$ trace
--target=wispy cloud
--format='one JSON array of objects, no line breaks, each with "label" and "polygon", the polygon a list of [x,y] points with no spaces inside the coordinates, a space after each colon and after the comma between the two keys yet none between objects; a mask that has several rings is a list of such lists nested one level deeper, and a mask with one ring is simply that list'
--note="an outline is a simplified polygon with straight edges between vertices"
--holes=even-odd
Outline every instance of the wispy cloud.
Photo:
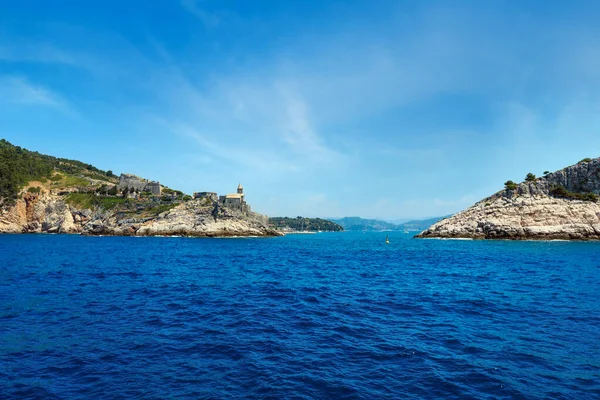
[{"label": "wispy cloud", "polygon": [[23,77],[5,76],[0,76],[0,103],[2,102],[28,106],[40,106],[52,108],[71,114],[74,112],[70,104],[57,93],[45,87],[31,83],[30,81]]},{"label": "wispy cloud", "polygon": [[291,146],[293,150],[311,159],[323,162],[327,162],[339,156],[337,152],[327,147],[323,144],[323,140],[314,129],[310,118],[308,106],[304,100],[283,86],[278,84],[285,110],[285,116],[283,121],[284,139],[287,144]]},{"label": "wispy cloud", "polygon": [[158,122],[170,132],[181,137],[188,139],[192,139],[198,147],[199,153],[199,159],[204,160],[207,154],[222,161],[226,161],[231,165],[240,168],[250,168],[255,171],[264,175],[281,174],[289,173],[296,170],[296,166],[288,162],[272,153],[243,147],[239,147],[232,143],[224,144],[217,143],[214,139],[218,137],[218,133],[206,134],[202,134],[196,129],[184,123],[175,123],[164,120],[159,120]]},{"label": "wispy cloud", "polygon": [[184,9],[197,17],[203,23],[205,27],[210,28],[214,28],[220,24],[220,20],[218,16],[214,13],[207,10],[201,6],[201,3],[204,3],[204,0],[181,0],[181,3]]}]

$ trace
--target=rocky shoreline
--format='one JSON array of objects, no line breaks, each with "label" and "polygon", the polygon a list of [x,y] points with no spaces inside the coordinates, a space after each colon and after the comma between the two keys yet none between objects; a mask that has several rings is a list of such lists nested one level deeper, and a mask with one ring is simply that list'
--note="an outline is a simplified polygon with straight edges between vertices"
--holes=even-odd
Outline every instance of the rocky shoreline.
[{"label": "rocky shoreline", "polygon": [[[421,238],[454,238],[532,240],[600,240],[600,202],[595,198],[600,192],[600,158],[584,161],[570,167],[518,185],[511,189],[506,189],[480,201],[467,209],[440,221],[414,237]],[[588,199],[582,200],[586,195]]]},{"label": "rocky shoreline", "polygon": [[57,233],[105,236],[175,236],[198,237],[246,237],[251,236],[266,237],[281,236],[281,233],[269,227],[267,217],[257,213],[243,213],[223,207],[205,206],[200,200],[191,200],[175,206],[169,210],[152,217],[140,218],[125,216],[116,211],[107,211],[100,209],[80,209],[68,204],[63,196],[47,193],[35,194],[26,192],[14,205],[0,212],[0,233]]}]

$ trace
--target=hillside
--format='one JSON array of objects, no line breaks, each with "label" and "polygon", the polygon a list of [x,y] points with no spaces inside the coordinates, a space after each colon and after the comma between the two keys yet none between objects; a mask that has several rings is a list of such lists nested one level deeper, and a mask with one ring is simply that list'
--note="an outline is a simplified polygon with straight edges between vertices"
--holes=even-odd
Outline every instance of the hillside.
[{"label": "hillside", "polygon": [[91,165],[77,161],[54,157],[27,150],[13,145],[4,139],[0,139],[0,199],[7,203],[13,203],[17,198],[20,190],[30,181],[46,182],[51,179],[55,186],[61,185],[66,186],[88,185],[95,181],[111,184],[117,183],[118,178],[110,171],[103,171]]},{"label": "hillside", "polygon": [[317,218],[310,218],[298,217],[294,218],[282,217],[271,217],[269,221],[270,226],[282,231],[311,232],[316,232],[320,231],[325,232],[333,232],[342,231],[345,229],[336,223],[328,220]]},{"label": "hillside", "polygon": [[591,159],[587,158],[576,164],[552,173],[546,172],[543,177],[536,177],[532,174],[527,174],[525,181],[518,184],[507,180],[504,189],[478,202],[471,207],[449,218],[442,220],[421,233],[417,237],[493,239],[553,239],[600,240],[600,158]]},{"label": "hillside", "polygon": [[219,203],[216,197],[205,197],[194,199],[180,191],[169,189],[156,182],[123,173],[119,178],[110,171],[103,171],[80,161],[58,158],[29,151],[11,144],[5,140],[0,140],[0,233],[79,233],[89,235],[136,235],[140,236],[165,235],[210,236],[280,236],[278,232],[268,227],[266,217],[243,208]]}]

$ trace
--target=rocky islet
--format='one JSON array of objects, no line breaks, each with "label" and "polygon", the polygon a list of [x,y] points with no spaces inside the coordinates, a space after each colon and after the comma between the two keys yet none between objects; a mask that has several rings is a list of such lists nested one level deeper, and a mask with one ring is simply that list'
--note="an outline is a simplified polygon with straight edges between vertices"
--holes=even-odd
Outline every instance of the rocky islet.
[{"label": "rocky islet", "polygon": [[465,210],[438,222],[415,237],[422,238],[452,238],[497,239],[564,240],[600,240],[600,204],[597,199],[600,194],[600,158],[582,160],[576,164],[558,171],[546,174],[542,177],[532,179],[498,192],[482,200]]}]

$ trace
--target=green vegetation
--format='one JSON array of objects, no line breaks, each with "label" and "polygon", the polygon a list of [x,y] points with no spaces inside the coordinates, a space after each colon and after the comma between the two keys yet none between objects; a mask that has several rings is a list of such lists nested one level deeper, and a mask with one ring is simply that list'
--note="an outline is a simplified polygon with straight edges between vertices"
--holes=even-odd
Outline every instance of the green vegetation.
[{"label": "green vegetation", "polygon": [[30,188],[29,187],[27,191],[28,193],[32,193],[39,194],[41,192],[41,188],[39,187],[31,187]]},{"label": "green vegetation", "polygon": [[545,171],[544,170],[543,175],[547,175],[550,174],[550,171]]},{"label": "green vegetation", "polygon": [[582,159],[579,163],[587,163],[592,161],[592,159],[590,158],[586,158]]},{"label": "green vegetation", "polygon": [[565,187],[561,186],[555,186],[550,189],[549,193],[553,196],[559,198],[563,198],[581,200],[586,201],[597,202],[599,197],[595,194],[591,192],[587,192],[579,193],[569,191]]},{"label": "green vegetation", "polygon": [[511,180],[509,180],[504,183],[506,191],[507,190],[516,190],[518,186],[516,183]]},{"label": "green vegetation", "polygon": [[27,182],[45,177],[49,177],[53,169],[53,164],[36,153],[33,153],[19,147],[14,146],[2,138],[0,141],[0,197],[6,199],[12,203],[17,197],[18,192]]},{"label": "green vegetation", "polygon": [[162,194],[165,195],[165,194],[170,195],[175,194],[177,198],[178,197],[183,197],[185,194],[182,192],[178,190],[174,190],[163,186],[162,190]]},{"label": "green vegetation", "polygon": [[85,187],[90,185],[90,183],[87,179],[69,174],[62,174],[58,173],[50,178],[52,182],[53,182],[55,186],[68,187]]},{"label": "green vegetation", "polygon": [[299,217],[295,218],[281,217],[275,217],[273,218],[269,218],[269,224],[276,228],[288,228],[295,231],[309,231],[313,232],[320,231],[344,231],[343,227],[331,221],[318,218],[307,218]]},{"label": "green vegetation", "polygon": [[535,174],[531,173],[528,173],[526,176],[525,181],[530,182],[532,182],[536,180],[536,178]]},{"label": "green vegetation", "polygon": [[128,199],[113,197],[96,196],[92,194],[80,193],[70,193],[65,199],[67,203],[75,207],[80,208],[85,208],[89,209],[96,208],[101,208],[105,210],[110,210],[118,206],[126,205]]},{"label": "green vegetation", "polygon": [[[75,175],[80,175],[94,177],[105,180],[109,179],[107,173],[87,164],[78,161],[58,158],[30,151],[14,145],[1,138],[0,143],[0,198],[10,203],[14,202],[21,188],[30,181],[37,180],[43,181],[47,178],[54,182],[59,182],[66,178],[68,186],[71,181],[73,186],[79,185],[83,186],[83,182],[77,180]],[[59,175],[53,176],[54,171],[61,171],[65,176]]]}]

